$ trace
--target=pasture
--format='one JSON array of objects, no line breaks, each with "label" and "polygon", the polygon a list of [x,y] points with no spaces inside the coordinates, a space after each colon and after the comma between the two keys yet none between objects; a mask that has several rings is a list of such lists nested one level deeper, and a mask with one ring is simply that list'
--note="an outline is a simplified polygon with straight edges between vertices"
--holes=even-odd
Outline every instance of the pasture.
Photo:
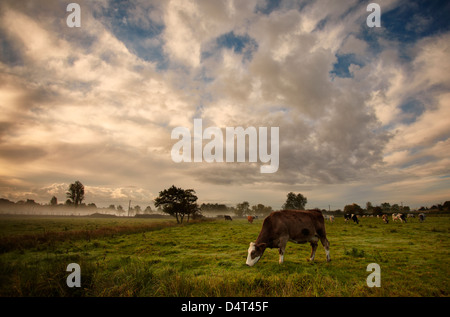
[{"label": "pasture", "polygon": [[[326,222],[327,237],[330,242],[331,262],[327,264],[324,250],[320,242],[314,263],[306,261],[310,254],[310,244],[287,244],[283,265],[278,265],[278,249],[267,249],[262,258],[254,267],[247,267],[245,263],[249,242],[255,241],[262,226],[262,218],[250,224],[244,218],[227,221],[220,219],[177,225],[176,220],[117,218],[5,216],[0,216],[0,296],[202,296],[212,297],[269,296],[273,297],[286,296],[449,296],[450,292],[450,216],[428,216],[423,224],[416,218],[407,223],[391,222],[385,224],[378,218],[361,218],[358,225],[337,217],[334,223]],[[69,288],[66,284],[68,263],[78,263],[81,268],[81,288]],[[368,263],[378,263],[381,268],[381,287],[369,288],[365,281],[369,274],[366,270]]]}]

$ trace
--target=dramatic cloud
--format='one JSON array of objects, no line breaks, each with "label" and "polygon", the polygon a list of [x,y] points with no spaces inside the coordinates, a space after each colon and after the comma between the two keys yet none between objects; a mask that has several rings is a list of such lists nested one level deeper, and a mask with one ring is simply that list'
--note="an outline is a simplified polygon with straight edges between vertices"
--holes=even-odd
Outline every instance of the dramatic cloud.
[{"label": "dramatic cloud", "polygon": [[[341,208],[347,203],[404,203],[416,207],[448,200],[450,162],[446,155],[450,144],[448,118],[450,114],[450,29],[445,20],[450,7],[396,0],[378,1],[382,10],[381,29],[366,26],[367,3],[359,1],[202,1],[79,1],[82,20],[80,29],[66,26],[66,3],[50,1],[2,1],[0,10],[0,196],[14,200],[30,198],[47,203],[54,194],[63,202],[68,184],[79,179],[87,188],[86,200],[100,205],[127,204],[129,199],[142,206],[150,205],[158,192],[172,185],[195,189],[201,202],[222,202],[233,205],[243,200],[280,207],[288,191],[303,192],[308,198],[308,207]],[[260,163],[174,163],[170,154],[173,143],[171,132],[176,127],[185,127],[193,131],[193,118],[201,118],[205,127],[280,127],[279,170],[272,174],[259,173]]]}]

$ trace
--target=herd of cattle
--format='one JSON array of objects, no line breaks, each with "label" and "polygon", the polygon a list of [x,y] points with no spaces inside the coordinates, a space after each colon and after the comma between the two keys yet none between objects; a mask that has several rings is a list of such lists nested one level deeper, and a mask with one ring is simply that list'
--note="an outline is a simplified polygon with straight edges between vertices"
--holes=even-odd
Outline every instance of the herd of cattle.
[{"label": "herd of cattle", "polygon": [[[415,215],[413,214],[396,213],[392,213],[392,220],[393,222],[398,221],[406,223],[407,222],[407,218],[415,218]],[[345,214],[344,219],[346,222],[352,219],[354,223],[359,224],[359,220],[357,219],[361,216],[359,216],[355,214]],[[382,219],[385,224],[389,223],[389,218],[388,214],[383,214],[381,216],[379,215],[375,216]],[[332,215],[324,215],[324,219],[329,221],[333,224],[335,217]],[[418,216],[420,222],[424,221],[426,217],[424,213],[420,213]],[[253,219],[257,219],[257,216],[247,216],[247,219],[249,223],[253,223]],[[224,219],[227,220],[232,221],[232,220],[231,216],[225,214]],[[363,216],[361,217],[365,217],[367,216]],[[374,216],[370,216],[368,217],[372,217]]]},{"label": "herd of cattle", "polygon": [[[253,266],[260,260],[266,248],[278,248],[279,252],[279,264],[283,263],[286,244],[289,240],[296,243],[310,243],[312,249],[309,261],[313,261],[319,241],[321,242],[325,250],[327,261],[331,261],[329,243],[326,236],[325,224],[325,220],[333,222],[335,217],[331,215],[323,215],[320,210],[282,210],[273,212],[265,218],[260,232],[255,242],[251,242],[248,251],[248,256],[246,262],[247,266]],[[413,214],[394,213],[391,215],[393,221],[407,222],[407,218],[416,216]],[[353,220],[357,224],[359,224],[358,216],[355,214],[344,214],[345,221]],[[376,216],[382,218],[385,224],[389,222],[389,216],[386,214]],[[421,213],[418,215],[420,223],[425,220],[425,214]],[[255,217],[247,216],[248,223],[252,223]],[[232,220],[230,216],[224,216],[225,220]]]},{"label": "herd of cattle", "polygon": [[[396,213],[392,213],[392,220],[393,222],[398,221],[406,223],[407,222],[407,218],[415,218],[415,214]],[[358,216],[355,214],[345,214],[344,217],[345,221],[353,220],[355,223],[359,224]],[[388,214],[387,214],[380,215],[375,216],[382,219],[385,224],[389,223],[389,218]],[[420,222],[424,221],[426,217],[424,213],[420,213],[418,216]],[[329,222],[333,222],[334,218],[334,216],[326,216],[324,217],[331,221]]]}]

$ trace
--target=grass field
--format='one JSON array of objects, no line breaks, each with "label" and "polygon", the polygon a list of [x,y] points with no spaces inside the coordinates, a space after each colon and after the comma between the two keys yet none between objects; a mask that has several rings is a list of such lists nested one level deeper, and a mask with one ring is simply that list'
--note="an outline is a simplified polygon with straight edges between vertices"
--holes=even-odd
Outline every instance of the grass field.
[{"label": "grass field", "polygon": [[[326,223],[332,261],[327,264],[324,250],[320,243],[313,263],[307,262],[310,252],[309,244],[287,244],[284,264],[278,265],[278,251],[270,248],[253,268],[245,266],[248,244],[256,239],[262,224],[261,218],[250,225],[246,220],[216,220],[177,225],[175,220],[115,218],[0,216],[0,296],[225,296],[450,296],[450,258],[449,251],[450,217],[428,217],[423,224],[414,219],[408,223],[384,223],[378,218],[362,218],[359,226],[337,217],[334,223]],[[69,288],[66,284],[68,263],[78,263],[81,268],[81,288]],[[378,263],[381,268],[381,287],[369,288],[365,281],[369,274],[366,270],[368,263]]]}]

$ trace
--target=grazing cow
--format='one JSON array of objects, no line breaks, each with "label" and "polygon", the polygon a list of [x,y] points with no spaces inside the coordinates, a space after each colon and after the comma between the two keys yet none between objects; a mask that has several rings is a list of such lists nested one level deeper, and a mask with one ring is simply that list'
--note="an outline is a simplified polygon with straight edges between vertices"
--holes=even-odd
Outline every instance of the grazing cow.
[{"label": "grazing cow", "polygon": [[382,218],[385,224],[386,222],[386,225],[389,221],[388,217],[389,218],[385,213],[384,215],[383,213]]},{"label": "grazing cow", "polygon": [[249,223],[253,223],[253,220],[256,218],[253,216],[247,216],[247,219]]},{"label": "grazing cow", "polygon": [[334,217],[335,216],[331,215],[327,217],[330,222],[333,223],[334,221]]},{"label": "grazing cow", "polygon": [[344,215],[345,221],[351,220],[350,219],[354,221],[355,223],[359,224],[359,221],[356,215],[354,214],[346,214]]},{"label": "grazing cow", "polygon": [[426,216],[425,215],[424,213],[420,213],[419,216],[419,221],[422,222],[424,221]]},{"label": "grazing cow", "polygon": [[226,220],[232,221],[232,220],[231,216],[225,215],[224,218]]},{"label": "grazing cow", "polygon": [[326,237],[324,218],[321,212],[317,210],[309,210],[305,211],[293,210],[274,211],[264,220],[262,228],[256,241],[250,243],[246,265],[251,266],[257,263],[263,254],[266,248],[279,248],[279,264],[283,263],[285,248],[288,241],[299,243],[304,243],[309,242],[312,248],[312,252],[309,261],[314,260],[316,250],[318,246],[319,239],[326,250],[327,261],[331,261],[329,250],[329,243]]},{"label": "grazing cow", "polygon": [[392,216],[394,223],[397,219],[398,220],[403,223],[403,222],[407,223],[405,214],[400,213],[394,214],[393,212]]}]

